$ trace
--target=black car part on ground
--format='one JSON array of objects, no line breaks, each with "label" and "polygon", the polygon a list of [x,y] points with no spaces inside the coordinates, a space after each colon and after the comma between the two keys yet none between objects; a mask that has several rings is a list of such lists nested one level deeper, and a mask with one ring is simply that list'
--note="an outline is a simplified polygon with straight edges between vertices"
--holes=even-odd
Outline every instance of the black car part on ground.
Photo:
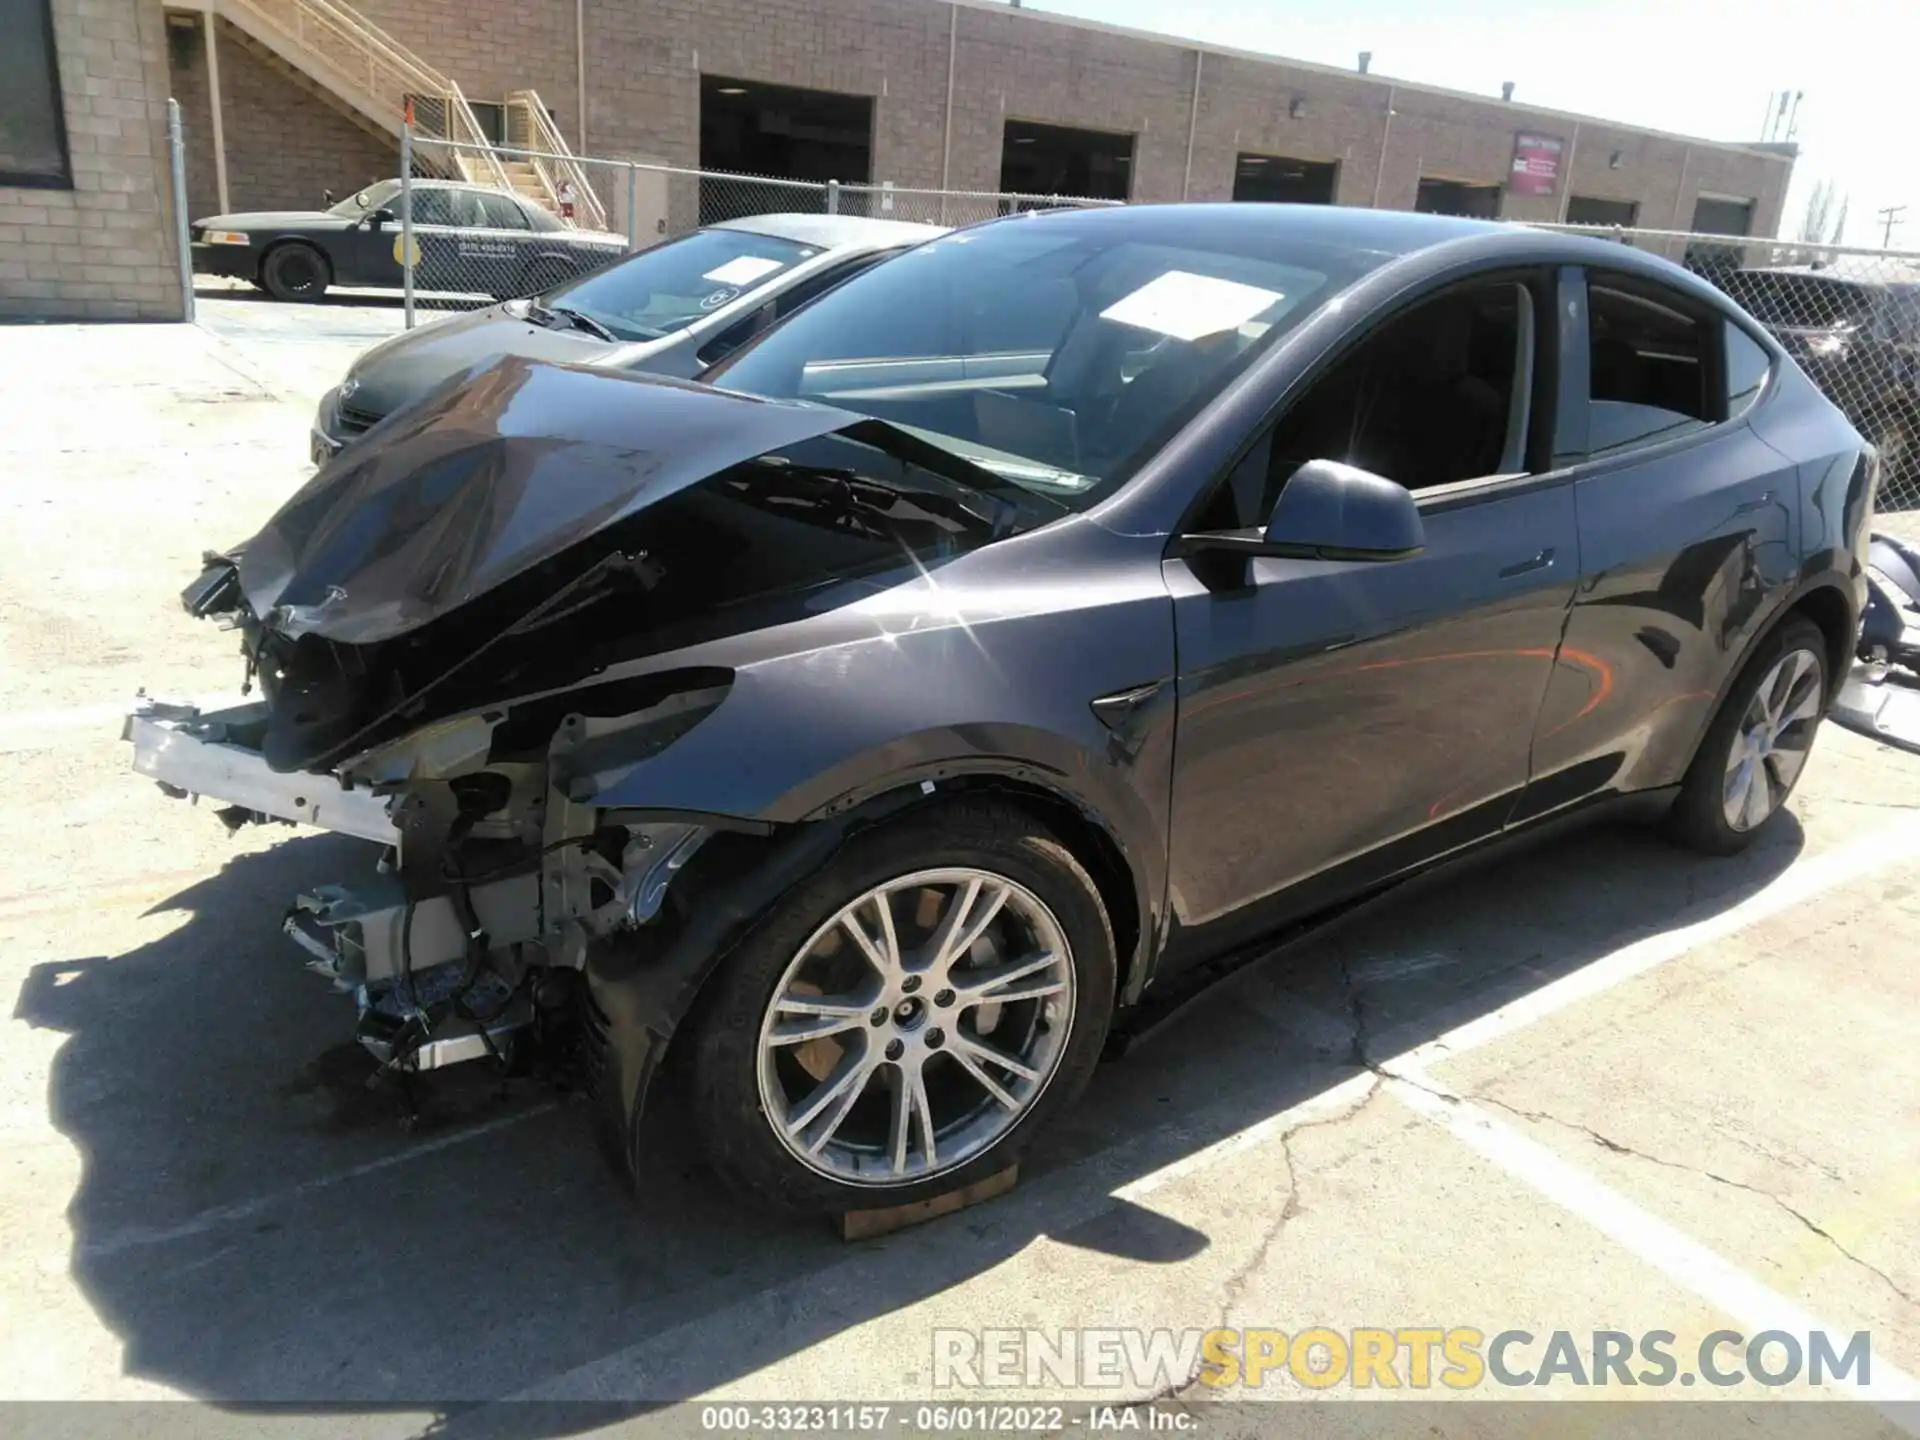
[{"label": "black car part on ground", "polygon": [[1920,753],[1920,549],[1889,535],[1873,535],[1868,558],[1868,602],[1863,612],[1858,645],[1858,660],[1836,699],[1832,717],[1844,727],[1911,753]]}]

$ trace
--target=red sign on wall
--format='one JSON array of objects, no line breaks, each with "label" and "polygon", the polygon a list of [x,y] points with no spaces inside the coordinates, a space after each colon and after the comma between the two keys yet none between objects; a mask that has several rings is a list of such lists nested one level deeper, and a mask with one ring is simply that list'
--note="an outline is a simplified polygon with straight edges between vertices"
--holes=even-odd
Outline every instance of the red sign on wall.
[{"label": "red sign on wall", "polygon": [[1556,192],[1564,143],[1561,139],[1522,132],[1517,135],[1511,170],[1510,192],[1516,195],[1549,196]]}]

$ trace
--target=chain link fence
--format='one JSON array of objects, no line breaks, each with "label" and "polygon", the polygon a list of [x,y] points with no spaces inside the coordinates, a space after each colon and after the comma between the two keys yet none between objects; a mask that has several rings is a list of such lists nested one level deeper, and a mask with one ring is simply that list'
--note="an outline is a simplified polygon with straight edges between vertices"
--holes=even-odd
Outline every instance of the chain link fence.
[{"label": "chain link fence", "polygon": [[1867,440],[1875,444],[1882,456],[1882,479],[1877,504],[1881,511],[1920,510],[1920,254],[1800,242],[1616,227],[1536,226],[1613,241],[1661,255],[1710,280],[1771,333]]},{"label": "chain link fence", "polygon": [[404,179],[391,241],[413,309],[469,309],[500,299],[536,294],[623,254],[720,222],[776,213],[833,214],[954,226],[1041,207],[1112,205],[1122,202],[1010,193],[946,191],[867,183],[817,182],[716,172],[637,161],[619,161],[497,146],[475,146],[415,133],[405,147]]}]

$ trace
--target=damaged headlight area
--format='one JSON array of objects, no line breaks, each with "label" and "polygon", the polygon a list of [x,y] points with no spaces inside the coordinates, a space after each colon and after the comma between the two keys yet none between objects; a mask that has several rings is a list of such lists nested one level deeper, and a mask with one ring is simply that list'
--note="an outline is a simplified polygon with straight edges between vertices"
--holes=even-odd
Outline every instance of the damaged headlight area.
[{"label": "damaged headlight area", "polygon": [[597,806],[592,798],[605,783],[670,745],[725,701],[733,677],[724,670],[684,670],[638,684],[615,684],[449,717],[353,757],[328,774],[277,770],[262,749],[275,701],[254,700],[207,708],[142,701],[127,722],[137,768],[173,793],[221,799],[226,823],[301,822],[372,840],[382,847],[366,878],[319,886],[294,898],[282,926],[313,970],[356,999],[358,1038],[384,1066],[414,1072],[490,1056],[502,1060],[523,1035],[544,1023],[563,1024],[589,947],[659,920],[671,882],[714,831],[690,818],[666,821]]}]

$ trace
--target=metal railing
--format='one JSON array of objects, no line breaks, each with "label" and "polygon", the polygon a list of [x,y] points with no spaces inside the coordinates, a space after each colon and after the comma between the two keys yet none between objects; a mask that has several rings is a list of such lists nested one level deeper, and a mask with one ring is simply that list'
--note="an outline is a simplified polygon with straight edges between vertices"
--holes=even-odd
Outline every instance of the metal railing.
[{"label": "metal railing", "polygon": [[397,129],[411,104],[416,111],[416,124],[461,147],[453,155],[459,177],[479,184],[507,186],[510,180],[498,157],[491,154],[487,136],[458,85],[399,44],[352,9],[329,0],[218,0],[221,11],[250,29],[270,28],[291,44],[304,71],[373,119]]},{"label": "metal railing", "polygon": [[568,225],[601,231],[608,229],[608,214],[584,166],[572,152],[536,91],[525,89],[509,93],[506,102],[506,143],[529,155],[528,163],[542,190],[541,202]]}]

